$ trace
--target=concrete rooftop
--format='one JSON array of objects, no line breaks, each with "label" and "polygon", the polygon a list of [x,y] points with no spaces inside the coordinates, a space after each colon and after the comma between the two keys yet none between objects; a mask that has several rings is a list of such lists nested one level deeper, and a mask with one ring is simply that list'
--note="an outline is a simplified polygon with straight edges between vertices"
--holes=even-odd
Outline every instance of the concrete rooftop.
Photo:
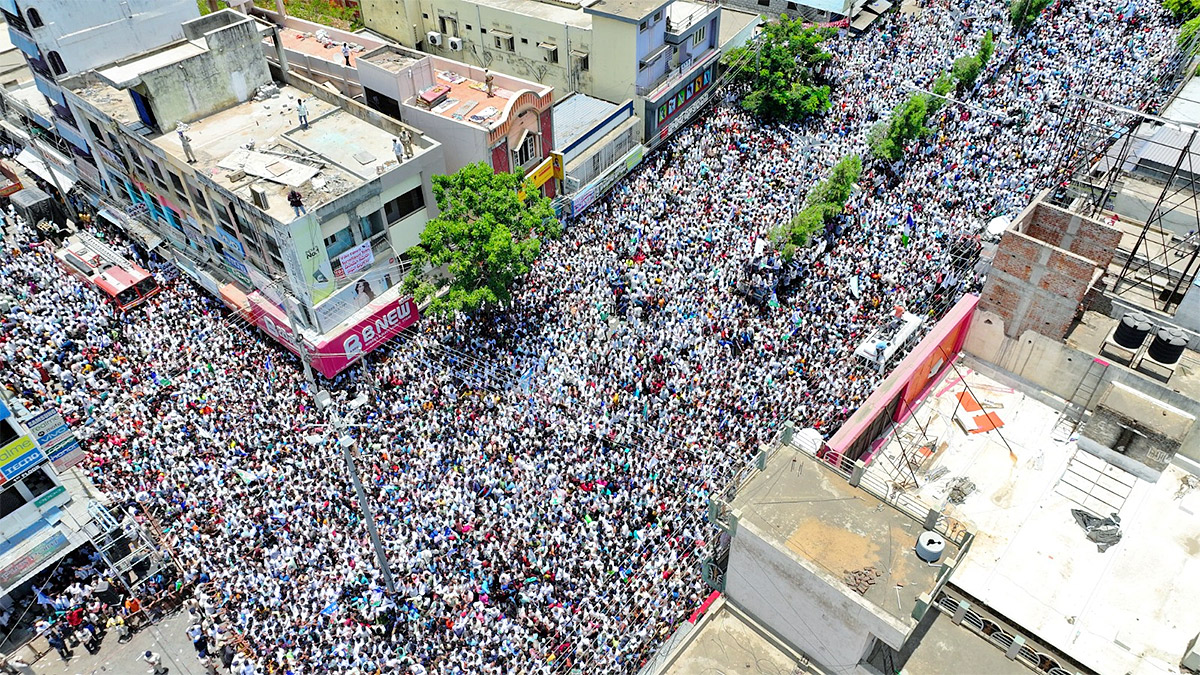
[{"label": "concrete rooftop", "polygon": [[425,54],[418,57],[410,56],[391,46],[386,45],[383,47],[372,51],[363,57],[369,62],[392,73],[399,73],[413,66],[423,58],[428,58]]},{"label": "concrete rooftop", "polygon": [[[476,4],[482,7],[494,8],[502,11],[540,19],[551,23],[589,30],[592,26],[592,17],[577,7],[567,7],[537,0],[477,0]],[[490,32],[477,38],[482,42],[490,43],[491,27],[488,26]],[[471,35],[464,39],[474,39]]]},{"label": "concrete rooftop", "polygon": [[[192,165],[198,172],[205,173],[252,205],[251,185],[266,190],[269,206],[265,213],[286,224],[295,218],[285,196],[296,182],[309,211],[377,177],[377,167],[390,163],[395,168],[391,134],[336,107],[288,85],[282,85],[279,96],[260,101],[251,100],[190,123],[187,132],[197,161]],[[126,124],[136,124],[138,118],[128,92],[97,84],[76,91],[81,97]],[[187,161],[177,133],[172,129],[149,139],[182,162]],[[272,179],[250,175],[233,182],[228,178],[247,157],[246,146],[255,143],[249,162],[261,165],[259,171]],[[295,108],[303,96],[309,111],[309,129],[301,131]],[[430,144],[414,136],[414,153],[423,153]]]},{"label": "concrete rooftop", "polygon": [[[1101,357],[1113,367],[1126,368],[1126,359],[1123,352],[1100,352],[1105,340],[1120,320],[1092,311],[1087,311],[1081,321],[1072,327],[1064,340],[1067,346]],[[1160,368],[1148,368],[1143,372],[1149,377],[1194,400],[1200,400],[1200,354],[1191,350],[1185,349],[1175,370],[1165,379],[1167,372]]]},{"label": "concrete rooftop", "polygon": [[[450,91],[445,100],[430,110],[435,114],[466,123],[472,123],[490,129],[505,120],[504,109],[516,92],[500,86],[494,81],[493,96],[488,97],[485,84],[452,71],[434,69],[434,78],[437,84],[449,87]],[[424,106],[418,105],[413,98],[405,103],[427,111]]]},{"label": "concrete rooftop", "polygon": [[664,675],[691,675],[699,673],[738,673],[747,672],[770,673],[801,673],[808,672],[801,657],[744,614],[722,600],[717,608],[710,609],[679,650],[674,653],[665,668],[658,671]]},{"label": "concrete rooftop", "polygon": [[[920,523],[880,501],[865,491],[850,486],[844,478],[811,456],[792,447],[784,447],[771,456],[765,471],[759,472],[740,490],[731,507],[741,511],[741,522],[750,522],[773,544],[813,563],[838,580],[842,580],[846,573],[871,567],[884,572],[863,596],[868,602],[911,628],[917,624],[911,615],[918,595],[934,590],[939,566],[927,564],[915,555],[915,542],[924,529]],[[947,541],[943,559],[958,557],[958,548]]]},{"label": "concrete rooftop", "polygon": [[910,639],[917,642],[917,646],[904,664],[904,672],[913,675],[921,675],[945,673],[969,673],[973,675],[1019,675],[1034,672],[1017,662],[1008,660],[1002,651],[982,637],[963,627],[954,625],[951,617],[935,609],[930,609],[931,620],[923,621],[922,626]]},{"label": "concrete rooftop", "polygon": [[[929,507],[945,506],[947,514],[965,523],[976,535],[968,554],[960,561],[950,582],[1038,638],[1099,673],[1145,674],[1178,673],[1178,664],[1189,641],[1200,631],[1200,614],[1195,601],[1200,592],[1200,491],[1186,488],[1187,474],[1173,465],[1151,484],[1076,448],[1075,442],[1050,440],[1058,411],[1013,385],[958,366],[977,399],[1004,424],[998,431],[967,435],[953,420],[958,394],[966,387],[953,371],[934,386],[924,402],[874,458],[867,469],[867,479],[896,483],[901,447],[928,449],[914,470],[919,487],[907,493]],[[1071,517],[1072,508],[1083,508],[1101,516],[1119,512],[1123,539],[1103,554]],[[947,501],[951,481],[963,477],[975,485],[960,505]]]},{"label": "concrete rooftop", "polygon": [[[341,48],[342,43],[338,41],[323,43],[318,40],[313,33],[309,33],[291,28],[280,28],[279,31],[284,47],[331,63],[344,64]],[[356,67],[359,53],[352,50],[350,56],[350,63],[352,67]],[[263,40],[268,44],[273,44],[269,36]]]},{"label": "concrete rooftop", "polygon": [[671,0],[599,0],[588,6],[587,11],[594,13],[615,16],[637,21],[650,17],[656,11],[668,4]]}]

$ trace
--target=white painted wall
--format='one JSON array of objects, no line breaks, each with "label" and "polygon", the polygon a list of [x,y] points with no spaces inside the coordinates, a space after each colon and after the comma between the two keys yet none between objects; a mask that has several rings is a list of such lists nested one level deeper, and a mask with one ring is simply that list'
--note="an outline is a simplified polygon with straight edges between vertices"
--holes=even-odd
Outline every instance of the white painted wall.
[{"label": "white painted wall", "polygon": [[44,52],[57,51],[70,74],[79,73],[183,38],[181,23],[200,16],[196,0],[54,0],[16,0],[28,23],[28,8],[36,9],[44,24],[41,28],[29,28],[31,36]]},{"label": "white painted wall", "polygon": [[761,623],[774,631],[794,648],[808,655],[829,669],[841,672],[851,669],[865,656],[874,635],[898,651],[906,639],[907,631],[897,620],[877,614],[867,601],[846,591],[845,587],[827,573],[789,551],[774,546],[758,533],[750,522],[739,521],[731,546],[726,586],[726,597]]}]

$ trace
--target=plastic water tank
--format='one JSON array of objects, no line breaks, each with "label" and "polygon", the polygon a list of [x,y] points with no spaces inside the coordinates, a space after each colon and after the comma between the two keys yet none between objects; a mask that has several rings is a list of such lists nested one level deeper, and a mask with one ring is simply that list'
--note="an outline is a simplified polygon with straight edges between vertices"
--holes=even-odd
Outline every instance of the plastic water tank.
[{"label": "plastic water tank", "polygon": [[1161,364],[1170,365],[1176,363],[1182,354],[1188,342],[1186,335],[1181,330],[1174,328],[1162,328],[1156,334],[1148,350],[1148,355],[1153,359]]},{"label": "plastic water tank", "polygon": [[941,534],[931,531],[925,531],[918,538],[916,546],[916,552],[919,558],[930,563],[937,562],[942,555],[945,549],[945,539]]},{"label": "plastic water tank", "polygon": [[1126,312],[1119,323],[1113,336],[1113,341],[1123,348],[1135,351],[1140,348],[1152,328],[1152,324],[1146,315],[1140,312]]}]

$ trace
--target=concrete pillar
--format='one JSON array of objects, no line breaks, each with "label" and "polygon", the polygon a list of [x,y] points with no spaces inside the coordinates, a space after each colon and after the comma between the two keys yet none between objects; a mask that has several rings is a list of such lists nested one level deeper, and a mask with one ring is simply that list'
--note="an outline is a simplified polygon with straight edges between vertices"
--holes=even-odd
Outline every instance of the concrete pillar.
[{"label": "concrete pillar", "polygon": [[921,621],[929,609],[932,602],[932,597],[930,593],[926,592],[919,595],[916,600],[914,606],[911,616],[914,620]]},{"label": "concrete pillar", "polygon": [[760,449],[755,459],[755,466],[760,471],[765,471],[769,450],[768,446],[764,445],[760,445]]},{"label": "concrete pillar", "polygon": [[781,438],[784,445],[789,445],[791,442],[795,432],[795,424],[793,421],[789,421],[784,424],[782,431]]},{"label": "concrete pillar", "polygon": [[941,514],[939,511],[930,508],[923,523],[923,527],[928,531],[935,531],[936,526]]},{"label": "concrete pillar", "polygon": [[970,603],[960,600],[957,608],[953,614],[952,621],[955,625],[960,625],[970,608]]},{"label": "concrete pillar", "polygon": [[714,499],[708,498],[707,505],[708,520],[710,524],[718,525],[719,509],[718,505]]},{"label": "concrete pillar", "polygon": [[1020,636],[1015,636],[1012,643],[1006,651],[1005,656],[1010,660],[1015,660],[1017,657],[1021,649],[1025,644],[1025,639]]},{"label": "concrete pillar", "polygon": [[859,487],[867,465],[861,460],[856,460],[848,483],[853,487]]}]

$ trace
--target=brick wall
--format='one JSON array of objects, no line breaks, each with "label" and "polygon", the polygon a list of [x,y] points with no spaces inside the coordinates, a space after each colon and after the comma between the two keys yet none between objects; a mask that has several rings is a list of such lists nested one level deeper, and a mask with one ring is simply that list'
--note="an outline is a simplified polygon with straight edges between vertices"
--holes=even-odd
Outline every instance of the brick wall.
[{"label": "brick wall", "polygon": [[980,299],[980,307],[1001,317],[1005,324],[1005,333],[1010,337],[1017,337],[1029,329],[1057,340],[1064,337],[1089,286],[1096,270],[1091,261],[1038,240],[1025,233],[1011,229],[1003,235],[995,256],[992,269]]},{"label": "brick wall", "polygon": [[1096,220],[1072,213],[1045,203],[1037,203],[1032,210],[1025,214],[1027,220],[1017,227],[1025,234],[1053,246],[1065,249],[1094,262],[1103,269],[1110,263],[1121,238],[1121,231]]}]

